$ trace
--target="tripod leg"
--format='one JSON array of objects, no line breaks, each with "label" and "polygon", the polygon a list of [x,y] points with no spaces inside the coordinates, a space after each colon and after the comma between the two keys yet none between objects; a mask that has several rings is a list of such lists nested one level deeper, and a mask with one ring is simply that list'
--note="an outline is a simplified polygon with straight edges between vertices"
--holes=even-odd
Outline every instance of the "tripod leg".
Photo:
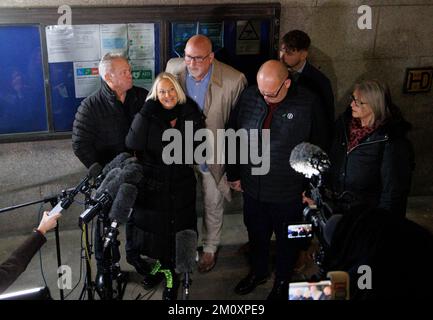
[{"label": "tripod leg", "polygon": [[[55,232],[56,246],[57,259],[58,267],[60,268],[62,264],[61,261],[60,243],[59,238],[59,222],[57,222],[57,224],[55,228]],[[63,288],[60,288],[60,299],[63,300],[64,300],[64,293]],[[62,277],[62,274],[59,274],[59,278]]]}]

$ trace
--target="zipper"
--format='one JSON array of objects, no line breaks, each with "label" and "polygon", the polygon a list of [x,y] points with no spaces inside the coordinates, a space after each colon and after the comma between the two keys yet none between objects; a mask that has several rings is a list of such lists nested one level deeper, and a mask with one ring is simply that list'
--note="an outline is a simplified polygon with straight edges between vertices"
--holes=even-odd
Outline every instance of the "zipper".
[{"label": "zipper", "polygon": [[[348,151],[346,151],[346,155],[350,155],[348,154],[350,153],[358,147],[376,143],[385,142],[389,140],[388,136],[386,134],[384,138],[380,140],[376,140],[368,142],[364,142],[357,145]],[[344,131],[346,146],[348,145],[347,128],[346,123],[343,118],[342,120],[343,122]]]},{"label": "zipper", "polygon": [[389,140],[387,136],[384,139],[372,141],[371,142],[367,142],[361,143],[354,147],[345,153],[347,154],[347,155],[355,149],[360,146],[363,146],[376,143],[384,142]]}]

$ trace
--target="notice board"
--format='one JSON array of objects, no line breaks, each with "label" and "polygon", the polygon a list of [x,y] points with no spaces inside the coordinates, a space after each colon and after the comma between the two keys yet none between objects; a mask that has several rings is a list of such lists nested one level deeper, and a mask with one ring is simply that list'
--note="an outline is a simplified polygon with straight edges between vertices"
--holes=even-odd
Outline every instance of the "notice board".
[{"label": "notice board", "polygon": [[130,61],[135,85],[149,88],[157,74],[165,69],[166,62],[172,57],[183,56],[183,49],[188,38],[194,34],[204,34],[211,38],[216,58],[245,73],[250,83],[254,83],[256,71],[263,62],[271,58],[277,58],[280,9],[280,3],[261,4],[160,6],[123,7],[72,7],[72,24],[60,26],[58,8],[4,9],[0,10],[0,40],[3,46],[0,55],[0,142],[61,138],[70,136],[75,113],[82,100],[97,89],[101,83],[97,68],[99,59],[107,52],[119,52],[127,56]]}]

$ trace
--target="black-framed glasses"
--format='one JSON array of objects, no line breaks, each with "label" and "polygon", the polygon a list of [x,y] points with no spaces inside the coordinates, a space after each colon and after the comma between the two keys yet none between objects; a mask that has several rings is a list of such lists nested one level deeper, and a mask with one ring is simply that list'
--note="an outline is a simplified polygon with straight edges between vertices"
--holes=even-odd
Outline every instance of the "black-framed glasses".
[{"label": "black-framed glasses", "polygon": [[186,55],[185,53],[184,58],[185,62],[190,63],[190,62],[195,61],[197,63],[201,63],[205,61],[208,58],[211,53],[210,53],[203,57],[199,56],[194,57],[189,55]]},{"label": "black-framed glasses", "polygon": [[265,97],[272,98],[276,98],[279,94],[283,86],[288,78],[286,78],[282,83],[279,88],[275,94],[270,94],[262,93],[261,91],[261,94]]},{"label": "black-framed glasses", "polygon": [[359,107],[360,107],[365,104],[368,104],[365,102],[363,102],[357,99],[352,95],[354,94],[351,94],[350,97],[351,101],[355,102],[355,105]]}]

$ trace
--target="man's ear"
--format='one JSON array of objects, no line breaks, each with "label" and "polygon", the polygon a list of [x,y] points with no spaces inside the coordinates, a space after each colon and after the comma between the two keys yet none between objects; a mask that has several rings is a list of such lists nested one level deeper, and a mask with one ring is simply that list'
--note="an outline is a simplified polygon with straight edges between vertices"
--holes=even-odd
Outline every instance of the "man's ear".
[{"label": "man's ear", "polygon": [[287,89],[291,86],[291,78],[290,80],[289,78],[285,80],[284,84]]},{"label": "man's ear", "polygon": [[108,71],[105,75],[104,80],[107,84],[110,84],[111,82],[111,75]]},{"label": "man's ear", "polygon": [[308,55],[308,50],[300,50],[301,56],[302,61],[305,61],[307,59]]},{"label": "man's ear", "polygon": [[214,52],[211,52],[209,55],[209,59],[210,63],[212,63],[215,57]]}]

